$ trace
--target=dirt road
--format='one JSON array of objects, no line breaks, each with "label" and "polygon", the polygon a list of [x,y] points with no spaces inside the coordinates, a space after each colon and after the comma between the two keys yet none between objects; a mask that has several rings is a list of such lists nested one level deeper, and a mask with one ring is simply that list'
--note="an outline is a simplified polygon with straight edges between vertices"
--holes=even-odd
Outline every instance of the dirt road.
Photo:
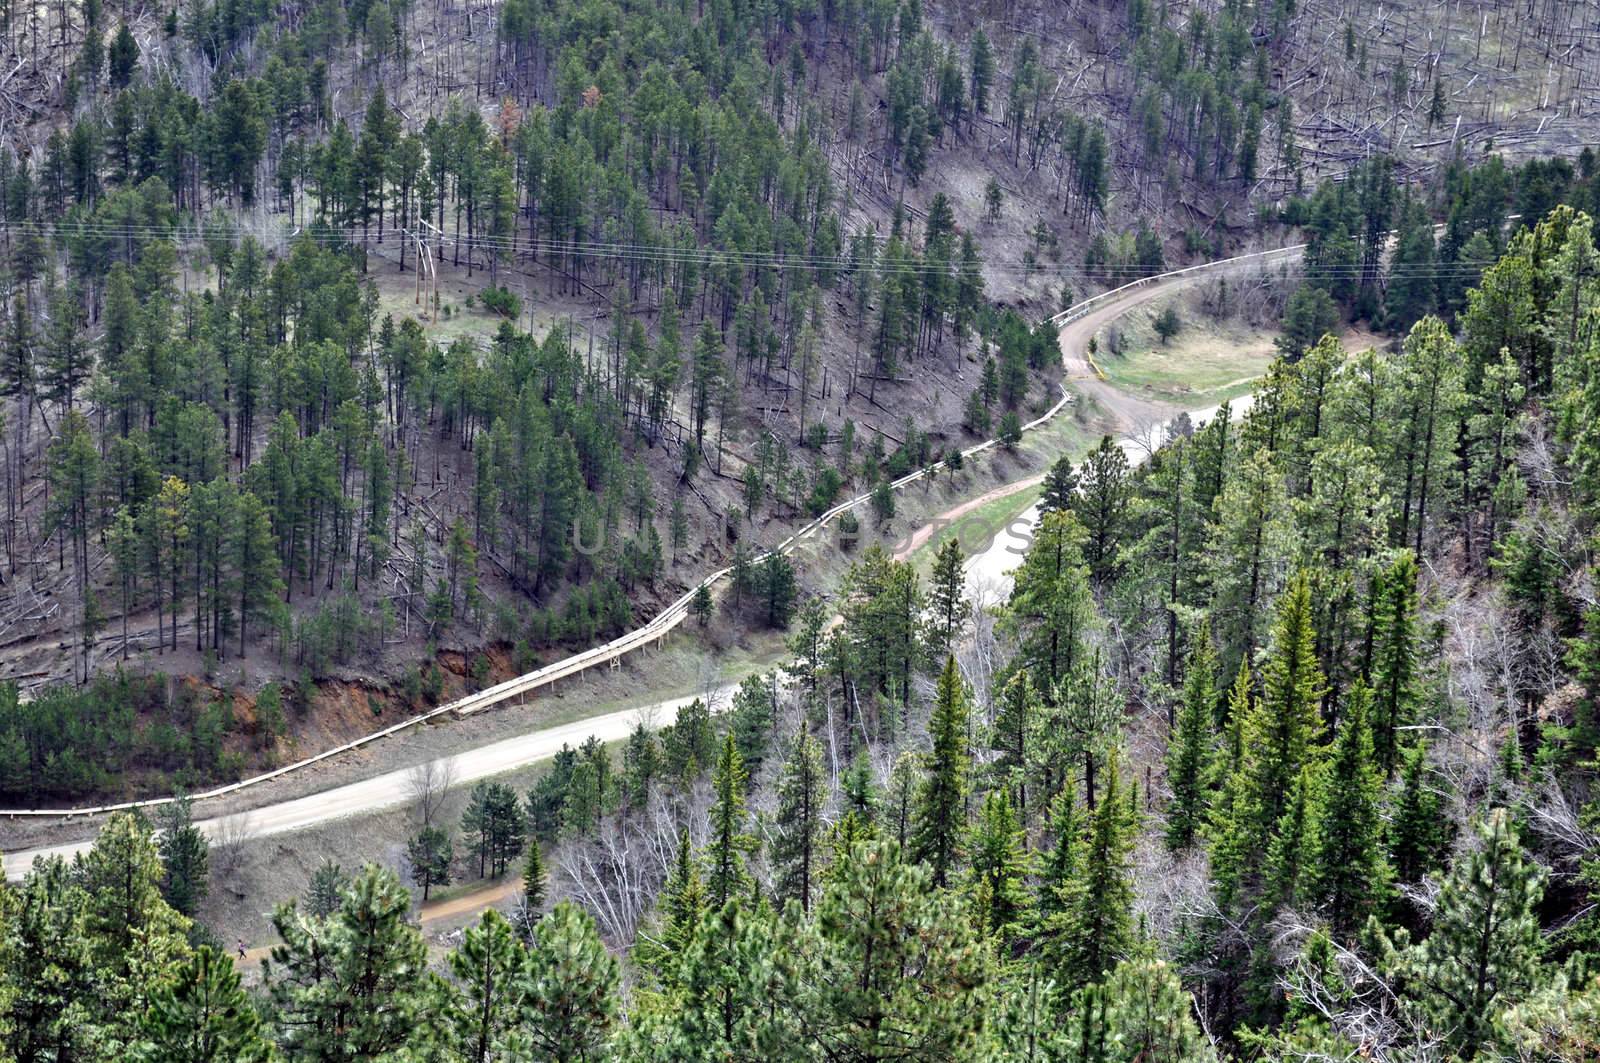
[{"label": "dirt road", "polygon": [[[576,746],[592,735],[604,742],[623,740],[641,720],[655,728],[675,721],[678,711],[695,699],[683,697],[586,719],[495,742],[447,759],[456,786],[501,774],[554,755],[565,744]],[[310,826],[412,801],[411,779],[415,768],[386,773],[311,795],[267,806],[237,816],[201,820],[197,825],[213,840],[223,831],[234,832],[242,825],[247,837],[257,838],[290,832]],[[4,854],[5,878],[14,881],[23,877],[36,858],[58,855],[69,860],[92,845],[92,838]],[[730,686],[717,689],[713,698],[724,703],[734,689]]]}]

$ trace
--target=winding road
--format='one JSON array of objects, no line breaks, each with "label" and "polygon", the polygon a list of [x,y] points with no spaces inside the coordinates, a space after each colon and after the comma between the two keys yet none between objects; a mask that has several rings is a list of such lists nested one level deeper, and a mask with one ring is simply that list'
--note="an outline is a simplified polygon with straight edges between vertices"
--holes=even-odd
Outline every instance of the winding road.
[{"label": "winding road", "polygon": [[[1104,382],[1086,352],[1088,339],[1116,318],[1139,305],[1216,273],[1298,259],[1303,244],[1206,263],[1140,280],[1083,301],[1054,317],[1071,388],[1109,413],[1126,437],[1123,443],[1134,460],[1142,460],[1177,409],[1129,396]],[[612,641],[348,743],[265,774],[194,795],[195,805],[293,772],[446,714],[465,715],[499,704],[657,641],[683,621],[697,586],[678,599],[648,623]],[[409,801],[412,769],[392,772],[231,816],[202,819],[197,824],[211,836],[243,829],[253,838],[284,833]],[[565,743],[576,744],[592,734],[607,742],[625,737],[641,718],[657,726],[668,724],[691,698],[680,698],[561,725],[484,745],[451,757],[454,782],[466,783],[518,768],[553,755]],[[967,564],[970,573],[983,580],[1003,579],[1020,558],[1017,540],[1026,538],[1020,521]],[[83,835],[91,831],[81,819],[121,809],[165,804],[171,797],[90,808],[0,810],[0,820],[23,816],[62,819],[62,834]],[[4,874],[9,881],[21,878],[36,858],[57,855],[69,857],[88,848],[92,839],[81,839],[4,854]],[[842,502],[773,548],[785,554],[847,511],[869,502],[869,493]],[[949,511],[940,518],[945,524],[983,503],[1036,485],[1042,477],[1032,476],[992,490]],[[1023,427],[1025,433],[1048,423],[1068,406],[1072,395],[1065,394],[1048,412]],[[891,483],[898,490],[921,479],[926,471],[917,470]],[[969,458],[996,447],[999,440],[989,440],[963,451]],[[709,575],[701,585],[709,587],[727,576],[728,568]],[[932,529],[914,532],[912,546],[928,537]]]}]

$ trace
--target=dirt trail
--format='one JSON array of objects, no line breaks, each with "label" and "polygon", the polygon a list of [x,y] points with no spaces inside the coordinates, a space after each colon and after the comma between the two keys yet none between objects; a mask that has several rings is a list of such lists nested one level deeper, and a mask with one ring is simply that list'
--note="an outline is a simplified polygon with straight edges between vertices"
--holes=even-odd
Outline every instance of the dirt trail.
[{"label": "dirt trail", "polygon": [[[423,904],[418,911],[418,920],[424,929],[434,924],[477,913],[517,895],[522,887],[521,877],[509,875],[502,880],[452,897]],[[231,953],[238,967],[248,970],[255,970],[262,960],[269,959],[273,945],[247,947],[242,954],[237,951]]]},{"label": "dirt trail", "polygon": [[943,512],[929,522],[917,528],[910,536],[894,548],[893,559],[903,561],[927,542],[937,531],[973,511],[991,502],[1020,492],[1043,482],[1045,474],[1040,473],[996,487],[975,498],[971,499]]}]

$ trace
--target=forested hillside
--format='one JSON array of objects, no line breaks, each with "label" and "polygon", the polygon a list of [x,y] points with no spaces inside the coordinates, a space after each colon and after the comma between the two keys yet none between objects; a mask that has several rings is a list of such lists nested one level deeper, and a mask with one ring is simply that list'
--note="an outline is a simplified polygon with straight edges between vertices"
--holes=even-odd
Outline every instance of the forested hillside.
[{"label": "forested hillside", "polygon": [[872,545],[854,562],[836,601],[804,603],[782,675],[749,679],[719,718],[699,702],[658,733],[641,724],[619,759],[598,743],[565,752],[527,795],[487,781],[474,788],[457,833],[422,802],[403,866],[419,890],[522,866],[522,887],[510,919],[492,910],[439,957],[406,919],[412,900],[392,870],[325,868],[273,917],[279,940],[251,990],[190,917],[206,887],[206,845],[179,804],[158,834],[136,813],[113,817],[87,858],[44,861],[0,901],[0,1023],[15,1059],[94,1058],[113,1051],[176,1059],[203,1043],[227,1058],[703,1058],[1580,1060],[1600,1045],[1600,978],[1594,973],[1598,631],[1591,552],[1600,464],[1592,425],[1600,418],[1600,278],[1591,217],[1566,205],[1519,224],[1454,321],[1423,314],[1393,350],[1346,351],[1329,335],[1277,362],[1244,417],[1175,424],[1166,445],[1137,469],[1109,441],[1078,466],[1063,458],[1046,481],[1042,521],[1002,605],[976,612],[966,600],[959,544],[941,546],[929,580]]},{"label": "forested hillside", "polygon": [[[359,713],[335,714],[317,684],[392,717],[620,632],[720,564],[763,549],[808,515],[991,434],[1007,435],[1056,399],[1054,338],[1039,322],[1073,298],[1179,262],[1312,234],[1312,268],[1346,312],[1392,328],[1460,303],[1506,210],[1541,211],[1573,181],[1572,169],[1518,168],[1485,151],[1497,134],[1524,153],[1571,146],[1561,134],[1582,116],[1588,47],[1554,4],[1479,32],[1516,48],[1465,56],[1462,20],[1278,5],[980,10],[913,2],[659,4],[514,0],[483,7],[402,3],[194,4],[164,11],[86,1],[1,16],[0,375],[6,398],[0,669],[36,707],[6,713],[0,792],[63,798],[204,783],[312,750],[310,719],[339,717],[319,734],[360,731]],[[1289,319],[1304,345],[1330,323],[1326,300],[1290,296],[1278,277],[1262,285],[1249,313]],[[121,663],[187,678],[173,686],[105,676]],[[1386,277],[1384,233],[1406,231]],[[1542,98],[1505,102],[1542,74]],[[1386,95],[1357,91],[1385,69]],[[1475,88],[1492,62],[1497,98]],[[1336,24],[1347,47],[1322,55]]]}]

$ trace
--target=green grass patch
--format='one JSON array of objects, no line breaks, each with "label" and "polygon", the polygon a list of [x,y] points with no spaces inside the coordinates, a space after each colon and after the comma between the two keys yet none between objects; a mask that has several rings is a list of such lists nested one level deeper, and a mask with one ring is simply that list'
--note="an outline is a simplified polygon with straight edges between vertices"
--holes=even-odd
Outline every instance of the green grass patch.
[{"label": "green grass patch", "polygon": [[981,505],[944,526],[911,553],[909,559],[925,579],[930,574],[937,551],[952,538],[959,542],[964,556],[969,557],[986,550],[1000,532],[1035,503],[1042,493],[1042,484],[1035,484],[1017,492]]}]

